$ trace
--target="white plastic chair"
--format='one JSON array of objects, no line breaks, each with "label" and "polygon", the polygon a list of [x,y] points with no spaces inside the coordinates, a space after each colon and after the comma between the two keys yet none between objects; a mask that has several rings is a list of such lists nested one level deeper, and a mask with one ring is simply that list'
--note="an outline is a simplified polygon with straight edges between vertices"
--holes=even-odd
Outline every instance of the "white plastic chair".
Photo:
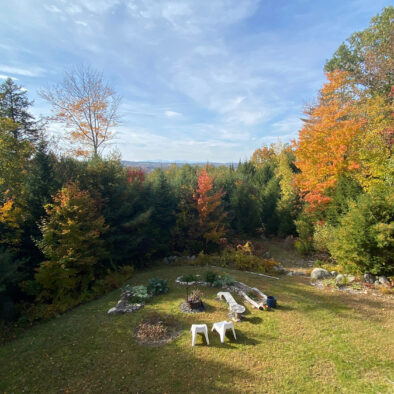
[{"label": "white plastic chair", "polygon": [[216,330],[219,333],[220,337],[221,343],[224,343],[225,334],[227,330],[232,329],[232,330],[235,340],[237,339],[234,327],[233,322],[223,321],[222,322],[218,322],[213,324],[212,331]]},{"label": "white plastic chair", "polygon": [[194,324],[191,326],[192,338],[192,346],[196,345],[195,344],[196,335],[197,333],[201,333],[205,335],[205,338],[208,345],[209,345],[208,330],[207,325],[205,324]]}]

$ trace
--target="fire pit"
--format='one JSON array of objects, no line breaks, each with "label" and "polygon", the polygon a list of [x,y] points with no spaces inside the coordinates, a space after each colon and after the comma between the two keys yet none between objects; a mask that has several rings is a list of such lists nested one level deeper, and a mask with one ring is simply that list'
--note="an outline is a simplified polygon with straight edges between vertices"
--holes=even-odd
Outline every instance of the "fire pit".
[{"label": "fire pit", "polygon": [[193,290],[189,297],[188,296],[187,302],[191,309],[195,310],[197,309],[201,309],[202,307],[202,299],[203,294],[200,290],[196,289],[197,290]]}]

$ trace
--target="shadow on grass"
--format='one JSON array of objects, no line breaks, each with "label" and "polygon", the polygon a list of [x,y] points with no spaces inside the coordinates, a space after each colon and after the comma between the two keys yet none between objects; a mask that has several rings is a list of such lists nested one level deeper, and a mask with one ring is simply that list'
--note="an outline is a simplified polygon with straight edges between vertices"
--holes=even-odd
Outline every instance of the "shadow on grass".
[{"label": "shadow on grass", "polygon": [[251,317],[248,317],[243,320],[246,322],[248,322],[252,324],[260,324],[263,320],[262,318],[255,316]]}]

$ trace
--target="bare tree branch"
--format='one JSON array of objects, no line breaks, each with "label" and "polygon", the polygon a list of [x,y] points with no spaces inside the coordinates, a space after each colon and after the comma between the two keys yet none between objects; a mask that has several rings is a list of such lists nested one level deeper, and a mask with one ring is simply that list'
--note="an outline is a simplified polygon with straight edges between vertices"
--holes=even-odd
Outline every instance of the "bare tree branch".
[{"label": "bare tree branch", "polygon": [[[120,102],[120,98],[110,86],[104,80],[102,74],[86,66],[81,66],[65,73],[62,83],[50,89],[39,91],[41,97],[52,104],[52,110],[53,116],[49,119],[64,124],[69,133],[68,138],[77,148],[78,155],[100,154],[108,142],[114,138],[114,134],[111,129],[119,123],[118,110]],[[87,151],[81,147],[88,147]]]}]

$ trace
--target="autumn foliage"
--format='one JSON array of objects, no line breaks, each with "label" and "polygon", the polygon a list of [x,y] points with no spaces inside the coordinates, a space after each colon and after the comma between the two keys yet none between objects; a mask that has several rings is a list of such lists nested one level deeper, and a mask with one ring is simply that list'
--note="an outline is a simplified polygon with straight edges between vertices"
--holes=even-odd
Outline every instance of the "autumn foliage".
[{"label": "autumn foliage", "polygon": [[225,232],[224,228],[223,221],[226,216],[226,212],[223,212],[222,201],[224,194],[222,190],[214,191],[214,178],[208,174],[207,169],[203,169],[198,174],[198,186],[193,197],[197,204],[197,209],[199,217],[199,224],[202,237],[205,239],[206,243],[211,242],[218,244],[220,239],[224,236]]},{"label": "autumn foliage", "polygon": [[328,82],[323,86],[318,99],[318,103],[307,111],[308,116],[304,123],[304,127],[300,130],[298,140],[295,144],[296,164],[301,171],[296,178],[296,184],[299,189],[304,200],[308,203],[311,210],[318,208],[324,208],[331,200],[329,193],[335,186],[340,176],[358,169],[360,165],[357,159],[356,138],[362,131],[366,122],[364,118],[354,116],[357,91],[355,87],[348,84],[346,72],[335,71],[327,74]]}]

